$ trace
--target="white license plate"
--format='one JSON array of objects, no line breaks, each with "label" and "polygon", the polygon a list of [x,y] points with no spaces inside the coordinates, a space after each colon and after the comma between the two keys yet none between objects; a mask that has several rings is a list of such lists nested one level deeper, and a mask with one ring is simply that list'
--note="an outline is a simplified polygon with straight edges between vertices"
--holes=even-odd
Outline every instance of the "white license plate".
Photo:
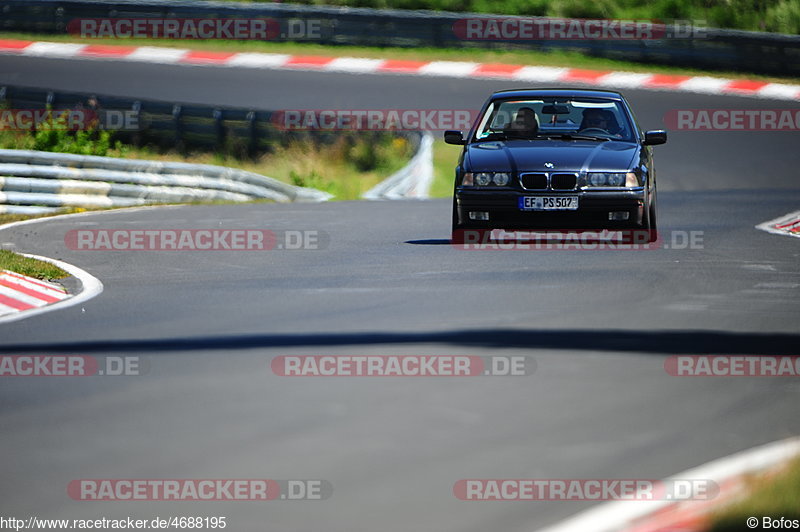
[{"label": "white license plate", "polygon": [[525,196],[519,198],[519,206],[520,210],[544,211],[551,210],[578,210],[578,196]]}]

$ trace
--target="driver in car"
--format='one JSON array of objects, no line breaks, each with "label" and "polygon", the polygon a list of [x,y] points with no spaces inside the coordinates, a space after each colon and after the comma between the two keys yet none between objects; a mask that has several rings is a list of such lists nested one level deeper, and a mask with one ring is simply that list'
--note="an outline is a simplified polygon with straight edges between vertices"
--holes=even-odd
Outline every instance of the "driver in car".
[{"label": "driver in car", "polygon": [[587,109],[583,111],[583,119],[580,127],[579,132],[589,129],[599,129],[618,138],[622,137],[622,129],[619,125],[613,113],[609,110],[597,109]]}]

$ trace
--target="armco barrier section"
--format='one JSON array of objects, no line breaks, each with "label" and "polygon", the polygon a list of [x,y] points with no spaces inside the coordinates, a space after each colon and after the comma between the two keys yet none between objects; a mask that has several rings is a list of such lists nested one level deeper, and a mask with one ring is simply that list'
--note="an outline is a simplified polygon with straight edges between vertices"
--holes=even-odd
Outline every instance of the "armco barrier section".
[{"label": "armco barrier section", "polygon": [[[295,130],[281,127],[283,111],[242,109],[214,106],[188,105],[158,101],[14,86],[0,86],[0,108],[19,109],[42,109],[49,107],[58,110],[88,108],[91,101],[95,99],[98,111],[117,111],[125,114],[123,128],[113,130],[116,136],[132,144],[153,144],[181,150],[186,149],[216,150],[243,155],[255,155],[272,150],[275,145],[287,143],[294,140],[306,140],[321,144],[331,143],[351,134],[376,136],[386,133],[378,131]],[[414,143],[419,142],[420,132],[391,132],[391,134],[404,137]]]},{"label": "armco barrier section", "polygon": [[119,207],[163,203],[177,203],[215,201],[246,201],[254,199],[269,199],[282,202],[291,201],[322,202],[330,198],[329,194],[313,189],[292,186],[268,177],[242,170],[206,165],[121,159],[21,150],[0,150],[0,204],[7,204],[3,211],[27,213],[46,212],[55,208],[69,206],[92,207]]},{"label": "armco barrier section", "polygon": [[422,135],[418,150],[406,166],[362,195],[366,199],[424,199],[429,197],[429,189],[434,177],[433,156],[433,142],[434,138],[431,133],[427,132]]},{"label": "armco barrier section", "polygon": [[[289,139],[308,137],[308,132],[280,131],[273,122],[273,112],[194,105],[108,96],[96,96],[100,111],[124,111],[127,121],[114,134],[128,142],[153,144],[181,149],[224,149],[238,153],[251,155],[268,151],[277,142],[283,142]],[[96,95],[85,93],[47,90],[27,87],[0,86],[0,105],[16,109],[42,109],[49,106],[55,109],[67,109],[88,108],[90,99]],[[315,140],[322,142],[328,140],[325,135],[333,137],[332,133],[315,133]]]},{"label": "armco barrier section", "polygon": [[[122,159],[19,150],[0,150],[0,212],[39,213],[65,206],[106,207],[141,205],[153,203],[177,203],[211,201],[245,201],[251,199],[271,199],[277,201],[324,201],[331,198],[330,194],[314,189],[290,185],[262,175],[235,169],[209,165]],[[292,138],[304,138],[323,143],[335,140],[344,134],[339,131],[289,131],[278,128],[272,119],[275,112],[196,106],[187,107],[177,104],[24,87],[0,86],[0,106],[13,109],[74,109],[83,107],[91,100],[96,100],[100,109],[132,112],[137,126],[136,130],[115,132],[128,141],[207,149],[241,146],[245,152],[264,152],[276,143],[283,143]],[[408,165],[385,181],[411,184],[407,191],[411,197],[425,197],[431,176],[422,175],[420,191],[407,174],[412,168],[421,168],[419,151],[424,151],[430,160],[430,140],[424,145],[421,132],[391,132],[408,139],[417,154]],[[407,197],[392,186],[385,197]],[[361,132],[360,135],[379,135],[385,132]]]},{"label": "armco barrier section", "polygon": [[113,0],[0,0],[0,28],[6,31],[29,31],[53,34],[64,34],[72,20],[87,18],[268,18],[280,23],[283,30],[287,28],[286,22],[291,21],[298,27],[315,27],[313,37],[303,32],[293,38],[291,31],[283,31],[275,40],[310,40],[317,43],[372,46],[494,48],[550,50],[573,50],[591,55],[633,61],[713,69],[742,70],[759,73],[793,75],[800,75],[800,36],[707,28],[696,34],[689,32],[683,38],[641,39],[530,40],[526,41],[498,40],[463,40],[454,32],[454,25],[465,18],[493,16],[484,14],[317,6],[308,6],[286,3],[245,3],[197,2],[166,0],[125,1]]}]

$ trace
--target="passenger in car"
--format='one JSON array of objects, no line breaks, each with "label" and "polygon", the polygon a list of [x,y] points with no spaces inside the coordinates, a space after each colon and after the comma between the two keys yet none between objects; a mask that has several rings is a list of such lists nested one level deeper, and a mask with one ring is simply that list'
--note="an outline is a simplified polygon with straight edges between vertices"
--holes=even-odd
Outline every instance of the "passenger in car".
[{"label": "passenger in car", "polygon": [[521,107],[517,112],[514,118],[504,129],[504,133],[508,136],[527,138],[533,137],[538,134],[539,126],[539,120],[534,110],[529,107]]}]

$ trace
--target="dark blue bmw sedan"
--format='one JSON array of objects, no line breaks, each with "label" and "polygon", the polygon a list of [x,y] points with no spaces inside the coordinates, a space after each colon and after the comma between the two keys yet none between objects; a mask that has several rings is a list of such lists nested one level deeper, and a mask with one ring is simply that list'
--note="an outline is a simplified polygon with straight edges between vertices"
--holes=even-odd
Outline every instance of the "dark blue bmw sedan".
[{"label": "dark blue bmw sedan", "polygon": [[645,236],[638,241],[653,241],[656,237],[656,177],[651,146],[666,143],[666,132],[662,130],[644,131],[639,127],[629,106],[621,94],[613,91],[566,89],[530,89],[500,91],[490,95],[469,132],[445,131],[445,142],[464,146],[456,169],[452,225],[454,242],[463,241],[465,231],[484,233],[494,229],[517,230],[562,230],[633,229]]}]

